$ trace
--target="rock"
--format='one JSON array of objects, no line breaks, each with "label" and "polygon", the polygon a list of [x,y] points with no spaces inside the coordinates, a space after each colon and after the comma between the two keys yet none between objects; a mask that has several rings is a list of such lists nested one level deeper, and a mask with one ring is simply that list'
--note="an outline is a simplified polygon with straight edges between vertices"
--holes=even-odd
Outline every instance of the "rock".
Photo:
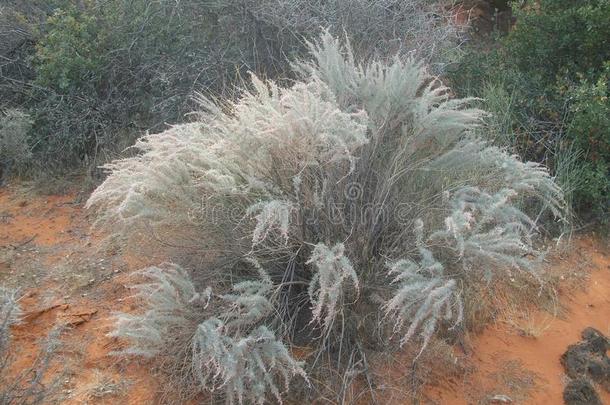
[{"label": "rock", "polygon": [[607,337],[597,330],[589,327],[583,330],[581,335],[583,339],[581,342],[569,346],[565,353],[561,356],[560,360],[567,374],[572,380],[568,385],[564,391],[564,399],[567,404],[601,404],[591,380],[597,383],[606,390],[610,392],[610,358],[608,358],[607,352],[610,347],[610,342]]},{"label": "rock", "polygon": [[603,356],[607,351],[610,347],[610,343],[609,339],[604,336],[601,332],[591,327],[589,327],[584,329],[581,335],[583,339],[587,342],[591,351],[598,354]]},{"label": "rock", "polygon": [[74,327],[82,324],[91,320],[92,317],[97,313],[97,309],[91,308],[79,308],[77,309],[73,309],[71,312],[59,315],[59,319],[64,322],[62,324]]},{"label": "rock", "polygon": [[492,404],[499,404],[512,403],[513,401],[511,398],[506,395],[500,394],[499,395],[495,395],[490,398],[488,402]]},{"label": "rock", "polygon": [[562,356],[560,360],[565,369],[568,376],[572,378],[589,377],[610,391],[610,360],[607,355],[607,351],[610,346],[607,338],[600,332],[592,328],[587,328],[581,333],[584,340],[574,345],[570,345],[567,350]]},{"label": "rock", "polygon": [[563,397],[565,405],[603,405],[599,396],[592,385],[590,381],[585,378],[579,378],[570,381],[564,390]]}]

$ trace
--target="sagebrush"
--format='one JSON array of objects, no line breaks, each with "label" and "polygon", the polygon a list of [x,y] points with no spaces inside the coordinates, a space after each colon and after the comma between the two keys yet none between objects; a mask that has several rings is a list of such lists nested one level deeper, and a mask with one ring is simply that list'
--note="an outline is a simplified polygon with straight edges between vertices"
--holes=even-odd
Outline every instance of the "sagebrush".
[{"label": "sagebrush", "polygon": [[[199,389],[212,391],[222,387],[228,402],[262,402],[270,396],[278,398],[282,384],[298,378],[313,385],[308,394],[323,389],[311,377],[331,367],[340,375],[366,372],[366,351],[418,343],[422,350],[437,331],[459,333],[462,317],[462,292],[499,274],[521,271],[537,277],[536,262],[542,253],[537,249],[538,219],[547,211],[562,219],[563,194],[543,167],[512,155],[477,138],[485,112],[469,106],[473,99],[451,99],[449,89],[412,58],[360,61],[348,46],[327,33],[309,47],[313,58],[292,64],[297,79],[289,88],[254,77],[237,102],[214,103],[202,97],[198,121],[139,139],[135,146],[140,154],[106,165],[109,175],[86,203],[98,213],[98,224],[113,230],[116,236],[135,239],[143,231],[164,242],[168,256],[180,257],[180,245],[190,272],[177,265],[145,271],[152,281],[142,285],[144,313],[121,315],[115,335],[126,338],[131,351],[166,356],[168,347],[194,348],[173,359],[182,364],[192,362],[186,373],[199,383]],[[313,351],[301,365],[289,350],[296,343]]]}]

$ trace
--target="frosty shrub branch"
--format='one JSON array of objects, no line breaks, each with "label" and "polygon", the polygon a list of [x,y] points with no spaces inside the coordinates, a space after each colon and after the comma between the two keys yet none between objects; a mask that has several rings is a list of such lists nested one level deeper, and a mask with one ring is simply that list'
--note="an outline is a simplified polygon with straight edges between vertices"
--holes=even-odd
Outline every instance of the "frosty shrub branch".
[{"label": "frosty shrub branch", "polygon": [[[181,347],[175,361],[189,365],[184,372],[201,390],[220,394],[230,403],[259,403],[282,396],[297,380],[311,385],[322,363],[347,373],[345,358],[364,358],[364,341],[381,346],[415,344],[422,350],[439,330],[458,334],[463,317],[463,293],[476,284],[516,270],[536,276],[538,219],[545,211],[562,218],[563,194],[543,166],[524,162],[477,137],[486,113],[471,106],[473,99],[451,99],[449,89],[432,76],[421,63],[408,59],[357,61],[347,45],[327,34],[310,46],[312,59],[292,64],[299,78],[289,88],[254,77],[237,102],[218,103],[202,98],[196,121],[141,138],[134,146],[140,153],[107,165],[108,177],[87,202],[98,215],[98,224],[127,239],[151,231],[172,246],[174,258],[180,244],[199,247],[174,264],[144,270],[149,281],[136,287],[143,302],[142,312],[118,315],[115,334],[128,342],[127,353],[168,357],[167,347]],[[291,346],[297,342],[315,353],[303,361],[294,358]],[[220,206],[237,215],[191,214]],[[345,190],[357,183],[357,192]],[[337,208],[342,221],[335,221]]]}]

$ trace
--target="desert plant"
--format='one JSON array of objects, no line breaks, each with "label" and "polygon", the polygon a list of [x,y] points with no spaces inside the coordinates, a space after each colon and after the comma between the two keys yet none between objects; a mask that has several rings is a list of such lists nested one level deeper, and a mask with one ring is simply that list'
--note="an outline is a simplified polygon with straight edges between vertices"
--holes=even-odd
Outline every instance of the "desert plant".
[{"label": "desert plant", "polygon": [[19,322],[22,312],[17,300],[16,292],[2,287],[0,290],[0,358],[5,358],[10,343],[11,333],[11,326]]},{"label": "desert plant", "polygon": [[306,51],[304,39],[317,37],[323,26],[340,35],[347,33],[353,40],[359,53],[363,55],[415,54],[431,62],[440,73],[454,57],[458,41],[458,31],[450,24],[442,5],[426,0],[407,0],[312,2],[308,0],[224,0],[204,1],[129,0],[89,1],[57,0],[42,2],[37,0],[29,2],[10,2],[0,18],[0,37],[7,40],[0,47],[0,56],[7,61],[1,66],[3,80],[0,84],[0,108],[18,106],[28,110],[35,122],[32,144],[45,172],[52,166],[56,171],[106,162],[104,152],[122,150],[121,141],[133,142],[133,137],[147,130],[158,131],[167,128],[165,123],[189,121],[183,115],[193,109],[192,96],[196,90],[232,98],[235,86],[249,70],[266,77],[284,79],[292,74],[287,59],[302,56]]},{"label": "desert plant", "polygon": [[574,176],[580,176],[579,181],[572,184],[573,188],[574,205],[581,208],[590,207],[597,213],[602,213],[610,209],[610,147],[610,89],[609,85],[610,75],[610,60],[604,66],[604,70],[590,81],[581,75],[579,82],[566,86],[562,93],[569,97],[571,102],[570,109],[570,121],[566,129],[567,139],[571,144],[563,149],[568,153],[572,152],[580,158]]},{"label": "desert plant", "polygon": [[541,0],[533,7],[514,7],[518,21],[509,34],[490,46],[478,44],[469,48],[457,68],[451,74],[454,88],[459,94],[486,98],[486,108],[496,117],[491,121],[499,131],[491,131],[492,137],[509,146],[524,159],[545,163],[569,192],[569,199],[578,217],[604,219],[610,206],[608,202],[610,137],[607,120],[609,110],[608,63],[610,55],[607,39],[610,34],[607,21],[610,16],[610,5],[607,1],[589,0],[578,2],[567,0]]},{"label": "desert plant", "polygon": [[[242,403],[243,383],[257,396],[246,400],[259,401],[270,395],[278,398],[276,371],[286,383],[293,377],[316,374],[324,363],[344,374],[356,358],[366,363],[366,347],[396,347],[417,340],[423,349],[436,331],[461,323],[462,315],[461,291],[499,274],[519,270],[536,278],[538,219],[546,210],[562,218],[563,194],[542,165],[526,162],[478,139],[474,131],[482,125],[483,111],[468,106],[473,99],[451,99],[449,89],[413,59],[357,61],[350,47],[327,33],[316,43],[309,44],[313,59],[292,64],[298,78],[290,88],[252,76],[251,85],[237,101],[218,104],[202,98],[198,121],[139,139],[135,146],[141,153],[106,166],[109,176],[86,203],[98,213],[98,224],[114,231],[116,236],[135,237],[143,230],[177,249],[186,238],[203,252],[190,274],[172,271],[155,277],[179,277],[185,294],[166,294],[174,303],[163,303],[164,308],[188,308],[187,296],[212,297],[205,311],[196,311],[199,323],[181,343],[181,347],[197,347],[192,356],[200,390],[224,388],[226,397]],[[172,313],[159,310],[159,295],[148,296],[143,315],[128,315],[152,329],[147,335],[173,342]],[[296,339],[307,343],[316,354],[301,368],[283,348]],[[128,338],[133,351],[148,346],[148,339],[120,322],[116,334]],[[248,347],[258,341],[263,345],[237,361],[239,368],[222,364],[241,342]],[[150,312],[160,314],[159,321],[147,321]],[[400,343],[387,338],[400,333]]]},{"label": "desert plant", "polygon": [[0,182],[8,176],[14,171],[18,172],[24,169],[31,159],[31,149],[28,143],[28,139],[32,124],[30,116],[25,113],[18,110],[9,110],[0,116]]}]

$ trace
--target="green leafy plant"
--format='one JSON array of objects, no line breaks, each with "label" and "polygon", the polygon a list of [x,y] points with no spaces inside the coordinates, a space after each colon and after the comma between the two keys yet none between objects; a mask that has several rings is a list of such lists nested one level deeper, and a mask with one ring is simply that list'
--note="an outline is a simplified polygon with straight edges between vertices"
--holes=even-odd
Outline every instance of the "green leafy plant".
[{"label": "green leafy plant", "polygon": [[[0,54],[10,60],[7,79],[0,89],[0,108],[18,105],[33,117],[32,145],[37,158],[33,160],[45,173],[99,165],[115,157],[138,136],[148,130],[156,132],[167,128],[167,124],[189,121],[184,115],[194,109],[193,96],[197,91],[234,99],[236,87],[251,70],[262,77],[286,80],[293,76],[287,59],[302,56],[307,51],[304,39],[317,37],[323,26],[338,34],[348,33],[360,55],[415,54],[433,64],[437,71],[442,71],[453,57],[452,51],[457,45],[457,29],[443,21],[441,8],[424,0],[342,1],[319,4],[304,0],[230,0],[169,2],[164,0],[134,0],[86,1],[55,0],[10,4],[6,19],[25,38],[19,55]],[[5,52],[17,52],[11,47]]]},{"label": "green leafy plant", "polygon": [[[608,43],[610,32],[607,21],[610,17],[610,5],[607,1],[589,0],[580,2],[543,0],[530,7],[515,9],[517,23],[510,33],[484,49],[475,46],[471,48],[451,75],[458,93],[486,98],[485,106],[495,116],[492,120],[500,134],[492,134],[495,141],[509,146],[523,158],[546,163],[559,180],[570,182],[561,185],[572,190],[569,200],[577,214],[586,218],[592,215],[603,218],[608,209],[608,192],[610,136],[607,130],[608,102],[607,65],[610,58]],[[573,180],[582,176],[582,182]],[[569,167],[573,174],[566,173]]]}]

